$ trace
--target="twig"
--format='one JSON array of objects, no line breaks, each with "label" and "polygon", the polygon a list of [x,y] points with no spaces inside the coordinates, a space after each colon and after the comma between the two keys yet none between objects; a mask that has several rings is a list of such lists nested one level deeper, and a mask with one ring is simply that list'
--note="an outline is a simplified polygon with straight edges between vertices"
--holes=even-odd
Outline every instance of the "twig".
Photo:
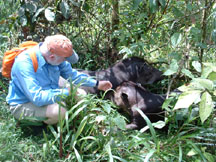
[{"label": "twig", "polygon": [[163,23],[156,25],[159,26],[165,24],[170,23],[174,21],[178,22],[178,21],[186,19],[187,17],[195,15],[208,8],[212,6],[212,3],[211,3],[207,6],[206,6],[195,12],[181,17],[178,19],[170,20]]},{"label": "twig", "polygon": [[[208,10],[210,8],[206,8],[204,11],[203,15],[202,24],[202,32],[203,30],[202,35],[202,43],[204,44],[206,40],[207,28],[207,18],[209,13]],[[204,50],[202,47],[200,51],[200,56],[199,56],[202,67],[203,67],[203,63],[202,65],[203,59]],[[209,1],[205,0],[205,6],[207,6],[208,2]],[[214,0],[212,2],[212,3],[211,2],[209,6],[213,6],[211,4],[214,2],[216,1]]]},{"label": "twig", "polygon": [[168,86],[167,95],[166,97],[167,99],[170,93],[171,87],[175,79],[180,73],[184,66],[186,60],[188,59],[190,46],[188,42],[187,43],[186,52],[184,52],[184,56],[181,61],[180,60],[179,67],[177,73],[173,76]]},{"label": "twig", "polygon": [[[164,9],[161,16],[160,16],[159,20],[161,20],[166,11],[168,7],[169,1],[171,0],[168,0]],[[158,23],[157,23],[152,27],[155,28],[157,29]],[[158,20],[157,22],[159,22]]]}]

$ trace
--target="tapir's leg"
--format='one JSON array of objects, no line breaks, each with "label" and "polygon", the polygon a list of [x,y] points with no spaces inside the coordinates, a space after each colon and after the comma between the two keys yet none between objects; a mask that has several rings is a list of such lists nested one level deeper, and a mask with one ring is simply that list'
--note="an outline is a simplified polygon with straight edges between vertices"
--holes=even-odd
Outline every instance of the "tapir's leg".
[{"label": "tapir's leg", "polygon": [[127,125],[126,124],[126,129],[130,129],[135,130],[133,129],[138,129],[138,126],[136,124],[132,123]]}]

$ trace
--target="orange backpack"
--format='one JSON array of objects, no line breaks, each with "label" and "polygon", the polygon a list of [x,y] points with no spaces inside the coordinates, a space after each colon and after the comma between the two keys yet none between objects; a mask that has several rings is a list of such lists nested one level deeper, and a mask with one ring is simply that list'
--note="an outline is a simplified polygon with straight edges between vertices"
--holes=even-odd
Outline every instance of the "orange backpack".
[{"label": "orange backpack", "polygon": [[[11,50],[5,52],[4,55],[2,65],[2,74],[4,77],[11,78],[11,70],[16,56],[17,56],[24,51],[37,45],[38,45],[38,43],[33,41],[26,41],[19,45],[19,47],[11,49]],[[31,58],[33,63],[34,70],[36,73],[38,66],[38,64],[36,54],[35,52],[31,52],[30,55]]]}]

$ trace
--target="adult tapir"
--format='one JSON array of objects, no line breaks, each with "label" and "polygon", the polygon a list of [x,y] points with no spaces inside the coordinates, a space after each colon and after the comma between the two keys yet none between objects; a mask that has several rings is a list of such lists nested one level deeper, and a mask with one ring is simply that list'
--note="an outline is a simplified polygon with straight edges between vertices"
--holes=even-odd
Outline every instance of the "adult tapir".
[{"label": "adult tapir", "polygon": [[130,115],[131,119],[132,122],[125,127],[128,129],[139,129],[145,126],[146,124],[145,120],[143,118],[135,108],[142,110],[142,112],[146,115],[147,115],[151,122],[155,122],[159,120],[163,120],[164,118],[164,112],[163,112],[161,107],[163,103],[165,100],[166,96],[164,95],[155,94],[148,91],[143,87],[133,82],[129,81],[128,82],[124,82],[115,89],[115,93],[109,93],[108,98],[110,99],[118,106]]},{"label": "adult tapir", "polygon": [[[113,87],[112,88],[114,89],[122,83],[122,82],[127,81],[131,81],[142,84],[143,85],[147,84],[151,84],[155,82],[163,79],[162,72],[151,66],[142,58],[136,57],[132,57],[125,59],[121,60],[110,67],[104,70],[93,71],[83,70],[77,70],[79,71],[89,75],[97,79],[98,80],[108,80],[112,83]],[[90,93],[96,94],[99,92],[96,88],[88,87],[80,87],[83,89],[87,92]]]}]

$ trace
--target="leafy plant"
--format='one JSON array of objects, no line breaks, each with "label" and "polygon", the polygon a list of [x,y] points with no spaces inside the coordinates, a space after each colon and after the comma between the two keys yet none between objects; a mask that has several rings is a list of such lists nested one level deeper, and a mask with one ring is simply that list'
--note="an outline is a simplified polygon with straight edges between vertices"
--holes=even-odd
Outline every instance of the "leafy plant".
[{"label": "leafy plant", "polygon": [[213,113],[214,105],[213,98],[215,98],[215,81],[214,77],[216,74],[215,72],[216,66],[212,64],[205,64],[204,62],[204,67],[203,72],[199,78],[193,78],[192,80],[189,84],[181,86],[178,89],[183,92],[179,97],[177,102],[174,108],[174,110],[176,110],[180,108],[188,108],[194,104],[199,104],[199,116],[203,124],[205,122],[208,117],[210,117],[211,113]]},{"label": "leafy plant", "polygon": [[[126,125],[123,117],[115,110],[111,106],[109,101],[103,101],[99,99],[95,96],[89,95],[79,101],[78,103],[74,104],[75,93],[71,93],[73,94],[66,99],[67,104],[65,108],[69,109],[66,115],[65,120],[61,120],[56,130],[50,127],[51,131],[55,138],[52,142],[48,142],[49,148],[55,147],[56,152],[61,152],[61,157],[67,155],[68,159],[73,160],[71,159],[76,159],[79,161],[90,158],[89,157],[93,152],[98,154],[102,151],[104,146],[107,145],[112,138],[112,136],[115,136],[117,129],[124,130]],[[73,92],[77,90],[74,88]],[[105,157],[107,156],[105,152]]]}]

